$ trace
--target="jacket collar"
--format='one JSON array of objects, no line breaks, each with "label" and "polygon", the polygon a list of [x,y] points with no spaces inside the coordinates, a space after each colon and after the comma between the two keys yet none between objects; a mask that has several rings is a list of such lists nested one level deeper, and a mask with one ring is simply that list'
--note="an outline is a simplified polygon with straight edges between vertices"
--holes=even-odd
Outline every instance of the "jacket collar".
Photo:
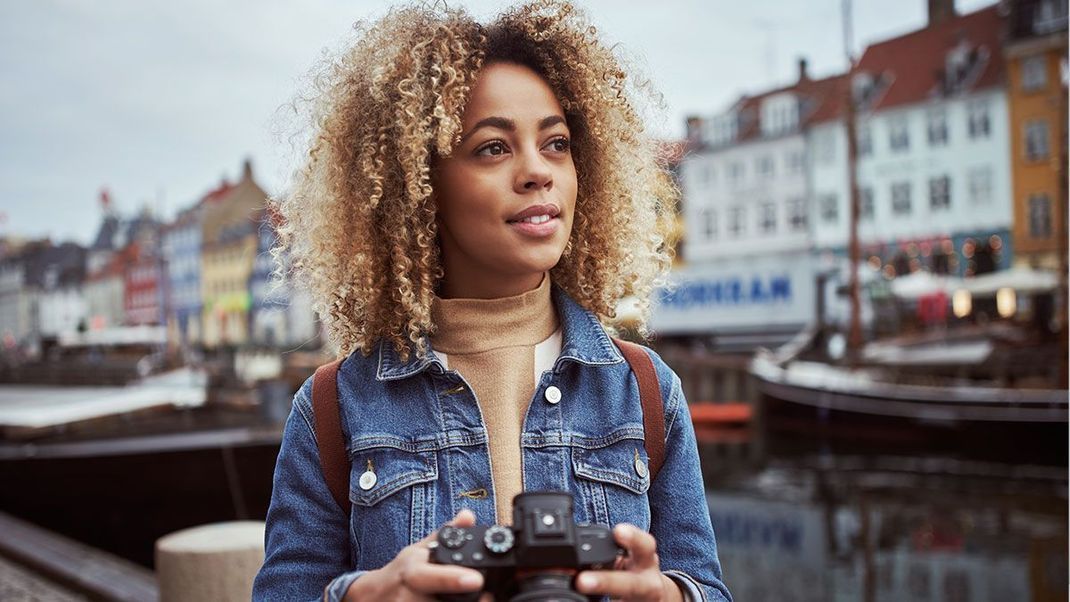
[{"label": "jacket collar", "polygon": [[[624,359],[594,314],[582,307],[556,284],[552,284],[552,297],[561,322],[562,330],[562,349],[553,369],[555,373],[560,371],[565,363],[570,361],[588,365],[609,365],[621,363]],[[379,341],[377,381],[396,380],[408,377],[429,369],[438,374],[445,373],[445,368],[432,350],[430,337],[425,336],[419,341],[426,351],[424,359],[417,358],[414,343],[409,345],[410,352],[408,361],[402,361],[394,346],[387,341]]]}]

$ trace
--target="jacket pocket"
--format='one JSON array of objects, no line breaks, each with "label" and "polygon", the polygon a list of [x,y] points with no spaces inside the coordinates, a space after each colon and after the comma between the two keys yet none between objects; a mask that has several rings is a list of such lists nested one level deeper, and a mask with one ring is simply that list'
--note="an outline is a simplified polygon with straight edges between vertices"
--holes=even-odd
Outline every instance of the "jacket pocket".
[{"label": "jacket pocket", "polygon": [[577,442],[572,448],[572,464],[580,495],[587,510],[587,514],[595,522],[611,526],[625,521],[645,529],[649,526],[650,513],[647,492],[650,487],[649,462],[642,439],[632,436],[616,437],[612,436],[595,440]]},{"label": "jacket pocket", "polygon": [[350,451],[351,467],[349,499],[352,505],[350,522],[351,534],[359,554],[357,569],[378,568],[386,564],[404,547],[420,539],[428,529],[427,523],[433,515],[434,483],[439,477],[435,451],[419,449],[411,443],[393,438],[365,437],[352,442]]}]

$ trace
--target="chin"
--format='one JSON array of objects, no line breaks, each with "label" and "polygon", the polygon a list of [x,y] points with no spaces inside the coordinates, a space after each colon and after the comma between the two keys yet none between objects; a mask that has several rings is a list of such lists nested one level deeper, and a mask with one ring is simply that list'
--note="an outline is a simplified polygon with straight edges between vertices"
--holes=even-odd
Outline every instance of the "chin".
[{"label": "chin", "polygon": [[549,271],[559,263],[560,259],[560,255],[555,257],[536,260],[529,260],[517,262],[504,271],[518,275],[524,275],[541,273]]}]

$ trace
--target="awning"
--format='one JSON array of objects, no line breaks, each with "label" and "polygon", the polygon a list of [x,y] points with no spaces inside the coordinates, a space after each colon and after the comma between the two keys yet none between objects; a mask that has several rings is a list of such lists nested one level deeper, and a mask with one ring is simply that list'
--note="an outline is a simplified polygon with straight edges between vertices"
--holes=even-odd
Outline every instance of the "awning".
[{"label": "awning", "polygon": [[1004,270],[990,273],[963,280],[959,287],[968,291],[974,296],[994,296],[998,290],[1005,288],[1013,289],[1017,293],[1041,293],[1051,291],[1058,287],[1058,277],[1054,271],[1038,270],[1023,266]]},{"label": "awning", "polygon": [[935,275],[923,270],[919,270],[910,274],[895,278],[890,285],[893,295],[902,299],[911,300],[941,292],[950,297],[954,291],[962,287],[963,280],[959,278],[940,275]]}]

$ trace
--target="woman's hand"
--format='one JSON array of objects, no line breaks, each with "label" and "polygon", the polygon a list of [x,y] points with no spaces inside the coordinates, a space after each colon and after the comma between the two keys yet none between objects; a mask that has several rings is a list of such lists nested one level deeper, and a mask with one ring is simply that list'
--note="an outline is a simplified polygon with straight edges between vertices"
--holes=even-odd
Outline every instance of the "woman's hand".
[{"label": "woman's hand", "polygon": [[613,531],[617,543],[628,551],[628,557],[618,565],[619,570],[585,571],[579,574],[575,583],[579,592],[586,594],[600,594],[628,602],[682,602],[683,596],[679,588],[672,580],[661,573],[656,548],[656,540],[652,535],[636,527],[626,524],[618,524]]},{"label": "woman's hand", "polygon": [[[430,564],[430,544],[437,537],[437,532],[401,550],[393,560],[381,569],[370,571],[356,580],[349,588],[344,598],[344,602],[360,602],[368,600],[394,600],[408,602],[433,600],[436,594],[479,592],[483,585],[483,575],[474,569],[451,565]],[[462,510],[448,525],[471,528],[475,523],[475,516],[470,510]]]}]

